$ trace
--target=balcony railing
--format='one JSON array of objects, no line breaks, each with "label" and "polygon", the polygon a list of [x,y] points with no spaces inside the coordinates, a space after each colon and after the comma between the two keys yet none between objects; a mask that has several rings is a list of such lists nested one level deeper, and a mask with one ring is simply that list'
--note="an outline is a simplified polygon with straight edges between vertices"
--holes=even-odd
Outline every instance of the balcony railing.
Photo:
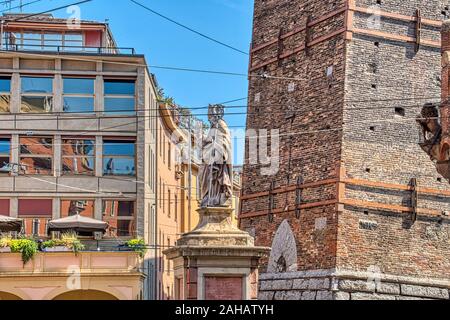
[{"label": "balcony railing", "polygon": [[134,252],[81,252],[76,255],[71,252],[57,252],[53,253],[40,253],[24,266],[22,259],[20,254],[10,253],[0,253],[0,273],[4,274],[7,273],[47,273],[62,272],[69,273],[71,267],[78,267],[84,273],[107,272],[140,272],[140,262],[138,253]]},{"label": "balcony railing", "polygon": [[4,44],[0,49],[7,51],[19,52],[24,51],[33,51],[63,53],[81,53],[98,54],[121,55],[135,55],[136,53],[134,48],[122,47],[103,47],[81,46],[71,46],[49,45],[14,44]]}]

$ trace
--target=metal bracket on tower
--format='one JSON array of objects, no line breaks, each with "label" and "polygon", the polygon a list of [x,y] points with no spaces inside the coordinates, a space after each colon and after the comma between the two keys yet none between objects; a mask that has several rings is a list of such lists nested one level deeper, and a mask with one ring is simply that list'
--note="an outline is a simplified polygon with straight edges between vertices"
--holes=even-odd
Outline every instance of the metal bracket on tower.
[{"label": "metal bracket on tower", "polygon": [[273,212],[274,206],[274,194],[273,192],[275,188],[275,182],[271,182],[271,184],[269,192],[269,201],[268,216],[269,222],[273,222],[274,218]]},{"label": "metal bracket on tower", "polygon": [[281,56],[283,52],[283,45],[282,34],[283,30],[284,29],[280,28],[278,36],[278,46],[277,57],[278,65],[281,66]]},{"label": "metal bracket on tower", "polygon": [[306,56],[309,56],[310,54],[309,50],[310,34],[310,28],[309,26],[312,20],[312,16],[310,15],[308,15],[305,28],[305,52]]},{"label": "metal bracket on tower", "polygon": [[421,37],[422,19],[421,12],[418,8],[416,11],[416,21],[415,40],[416,38],[415,46],[415,50],[416,54],[420,49],[421,39]]},{"label": "metal bracket on tower", "polygon": [[417,180],[416,178],[412,178],[410,183],[412,195],[411,193],[411,197],[412,217],[412,221],[413,223],[417,221],[418,197],[418,185]]},{"label": "metal bracket on tower", "polygon": [[300,208],[302,201],[302,188],[303,180],[301,176],[300,175],[297,179],[296,198],[296,206],[295,215],[297,219],[299,219],[301,214],[301,210]]}]

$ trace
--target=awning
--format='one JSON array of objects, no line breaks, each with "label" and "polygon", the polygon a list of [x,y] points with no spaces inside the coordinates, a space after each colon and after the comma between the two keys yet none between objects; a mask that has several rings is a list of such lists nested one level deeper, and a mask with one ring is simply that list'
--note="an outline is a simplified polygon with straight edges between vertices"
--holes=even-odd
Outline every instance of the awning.
[{"label": "awning", "polygon": [[0,232],[19,232],[22,230],[23,220],[21,219],[14,218],[1,215],[0,216]]},{"label": "awning", "polygon": [[57,231],[63,232],[70,231],[91,233],[96,232],[101,232],[105,233],[108,227],[109,227],[108,223],[90,218],[84,217],[80,215],[75,215],[64,218],[50,221],[48,224],[48,232]]}]

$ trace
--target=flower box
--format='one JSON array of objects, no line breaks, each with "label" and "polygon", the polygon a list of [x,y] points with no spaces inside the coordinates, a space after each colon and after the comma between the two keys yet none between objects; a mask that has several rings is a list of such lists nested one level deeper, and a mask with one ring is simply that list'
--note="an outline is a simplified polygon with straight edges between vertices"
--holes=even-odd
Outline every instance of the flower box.
[{"label": "flower box", "polygon": [[55,247],[50,248],[46,248],[45,247],[44,252],[69,252],[73,251],[69,248],[64,246],[57,246]]},{"label": "flower box", "polygon": [[3,247],[5,248],[0,248],[0,253],[11,253],[11,248],[9,247]]}]

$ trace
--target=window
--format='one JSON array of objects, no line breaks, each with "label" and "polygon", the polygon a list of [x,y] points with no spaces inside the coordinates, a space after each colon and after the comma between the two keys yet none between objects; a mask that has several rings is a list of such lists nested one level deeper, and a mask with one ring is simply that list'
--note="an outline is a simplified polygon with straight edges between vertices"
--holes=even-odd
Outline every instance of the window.
[{"label": "window", "polygon": [[105,101],[104,106],[104,112],[109,114],[135,115],[135,81],[117,80],[105,80],[104,85],[104,97]]},{"label": "window", "polygon": [[171,159],[171,147],[170,140],[167,145],[168,151],[168,167],[170,171],[171,169],[171,164],[172,166]]},{"label": "window", "polygon": [[53,166],[53,139],[48,137],[20,137],[20,163],[23,169],[25,174],[51,175]]},{"label": "window", "polygon": [[95,175],[95,140],[69,139],[62,139],[62,171],[64,175]]},{"label": "window", "polygon": [[105,200],[103,203],[103,220],[109,223],[108,236],[113,237],[133,237],[135,233],[135,202],[131,201]]},{"label": "window", "polygon": [[86,200],[62,200],[61,203],[61,217],[63,218],[76,215],[79,215],[90,218],[94,218],[95,214],[94,207],[94,201]]},{"label": "window", "polygon": [[21,112],[26,113],[47,113],[52,112],[53,106],[53,78],[45,77],[21,77],[21,90],[22,94],[21,99]]},{"label": "window", "polygon": [[95,80],[93,79],[64,78],[63,81],[63,111],[69,113],[94,113],[94,86]]},{"label": "window", "polygon": [[163,140],[163,163],[167,162],[166,161],[166,138],[164,135]]},{"label": "window", "polygon": [[0,216],[9,216],[10,214],[10,200],[8,199],[0,199]]},{"label": "window", "polygon": [[11,143],[9,138],[1,138],[0,136],[0,174],[3,173],[9,173],[10,171],[9,163],[10,163]]},{"label": "window", "polygon": [[24,231],[25,235],[30,236],[47,236],[47,225],[49,220],[51,220],[53,208],[51,199],[18,199],[18,217],[24,219]]},{"label": "window", "polygon": [[178,220],[178,196],[176,193],[174,196],[174,202],[175,218],[176,223]]},{"label": "window", "polygon": [[159,206],[161,209],[162,199],[162,181],[160,176],[159,181],[158,189],[159,193]]},{"label": "window", "polygon": [[165,200],[166,190],[166,186],[164,182],[162,188],[161,192],[161,196],[162,204],[163,212],[165,212]]},{"label": "window", "polygon": [[171,216],[171,191],[172,190],[168,189],[168,198],[167,200],[168,214],[169,219]]},{"label": "window", "polygon": [[136,176],[135,163],[135,141],[127,140],[104,140],[103,151],[103,171],[104,175],[129,176]]},{"label": "window", "polygon": [[0,77],[0,113],[9,113],[10,111],[11,91],[11,78],[9,77]]},{"label": "window", "polygon": [[34,51],[38,50],[53,51],[63,50],[68,51],[72,51],[75,49],[78,51],[82,50],[83,42],[83,34],[71,32],[65,33],[55,33],[38,31],[34,32],[28,32],[19,31],[10,33],[5,36],[5,41],[8,47],[19,50],[29,50]]}]

